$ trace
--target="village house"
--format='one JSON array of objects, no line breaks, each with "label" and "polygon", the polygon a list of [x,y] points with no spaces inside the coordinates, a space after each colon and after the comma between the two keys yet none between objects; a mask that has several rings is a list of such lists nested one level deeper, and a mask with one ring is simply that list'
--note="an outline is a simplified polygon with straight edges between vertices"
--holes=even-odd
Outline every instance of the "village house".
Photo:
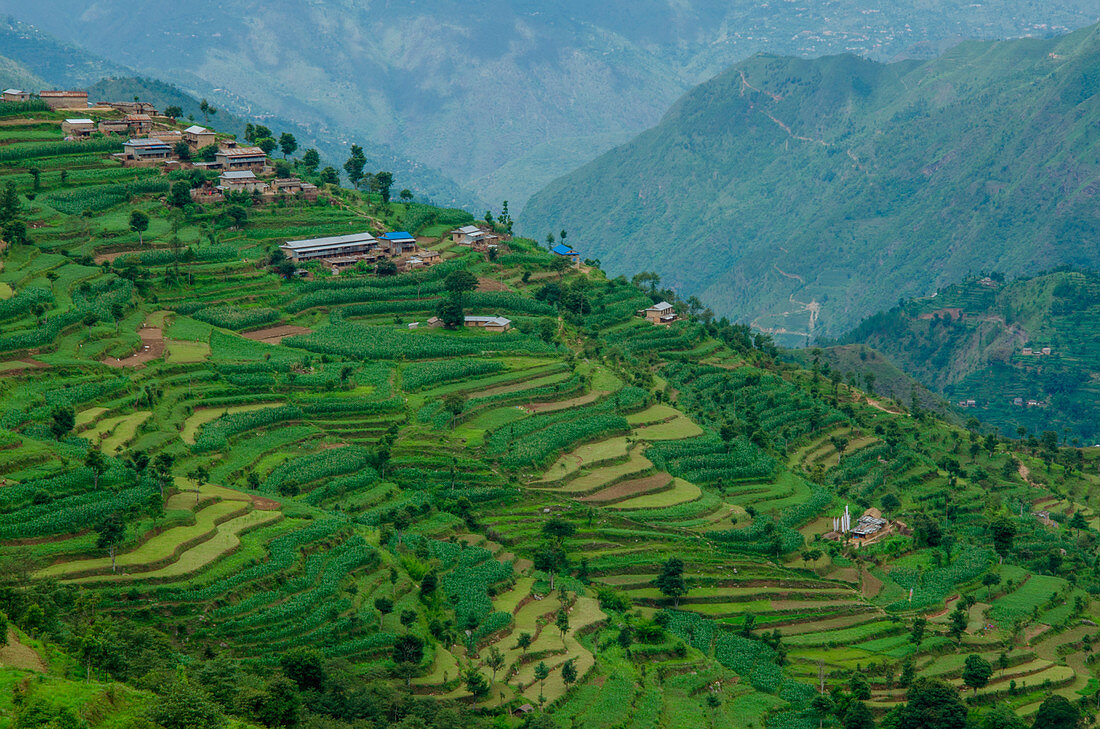
[{"label": "village house", "polygon": [[18,89],[5,89],[2,93],[2,100],[5,102],[28,102],[31,98],[31,92]]},{"label": "village house", "polygon": [[186,141],[193,151],[215,144],[216,140],[215,132],[200,126],[193,125],[182,131],[182,139]]},{"label": "village house", "polygon": [[154,136],[175,149],[175,145],[182,141],[182,133],[177,130],[162,130],[153,131]]},{"label": "village house", "polygon": [[973,408],[977,406],[976,400],[972,399],[959,400],[956,406],[964,408]]},{"label": "village house", "polygon": [[419,252],[418,257],[427,265],[433,265],[441,261],[441,256],[439,252],[434,250],[425,249]]},{"label": "village house", "polygon": [[267,156],[260,147],[239,147],[235,146],[219,149],[215,155],[215,165],[219,168],[227,171],[246,170],[251,170],[256,173],[262,173],[267,165]]},{"label": "village house", "polygon": [[131,165],[135,163],[145,163],[163,161],[171,159],[173,155],[171,147],[158,138],[142,138],[140,139],[131,139],[123,143],[124,152],[122,154],[124,164]]},{"label": "village house", "polygon": [[132,135],[142,135],[149,134],[153,128],[152,118],[146,114],[130,114],[123,118]]},{"label": "village house", "polygon": [[867,539],[877,534],[887,527],[888,521],[871,513],[873,510],[869,511],[859,518],[856,524],[851,530],[852,535],[857,539]]},{"label": "village house", "polygon": [[1014,398],[1013,398],[1012,402],[1014,406],[1021,406],[1021,408],[1024,404],[1024,399],[1021,397],[1016,397]]},{"label": "village house", "polygon": [[574,266],[578,266],[580,262],[580,253],[569,246],[560,243],[551,249],[551,253],[560,257],[567,258]]},{"label": "village house", "polygon": [[464,316],[464,326],[470,328],[481,328],[493,332],[505,332],[511,329],[511,321],[506,318],[498,316]]},{"label": "village house", "polygon": [[638,311],[639,314],[652,323],[656,324],[667,325],[676,321],[678,317],[673,305],[666,301],[663,301],[648,308]]},{"label": "village house", "polygon": [[379,241],[369,232],[364,233],[291,241],[279,247],[294,262],[322,259],[335,259],[344,258],[349,259],[352,263],[378,256],[380,249]]},{"label": "village house", "polygon": [[1022,350],[1022,355],[1025,356],[1032,356],[1034,353],[1032,348],[1030,347],[1023,347]]},{"label": "village house", "polygon": [[483,252],[498,245],[501,237],[490,230],[485,229],[476,225],[467,225],[451,231],[450,234],[453,242],[460,245],[470,246],[476,250]]},{"label": "village house", "polygon": [[400,255],[406,252],[411,252],[416,250],[417,246],[416,239],[407,232],[401,231],[399,232],[390,232],[386,233],[381,236],[381,245],[392,255]]},{"label": "village house", "polygon": [[297,178],[277,178],[272,183],[272,191],[275,196],[281,196],[292,195],[299,196],[307,200],[314,201],[318,199],[319,193],[317,186]]},{"label": "village house", "polygon": [[125,101],[123,102],[107,102],[103,105],[127,114],[138,114],[150,116],[157,115],[157,111],[154,105],[150,102],[136,101]]},{"label": "village house", "polygon": [[66,109],[86,108],[88,104],[88,93],[83,91],[44,90],[38,94],[41,99],[51,110]]},{"label": "village house", "polygon": [[481,232],[480,227],[473,225],[467,225],[451,231],[452,242],[461,245],[471,245],[474,236]]},{"label": "village house", "polygon": [[253,171],[247,170],[245,171],[227,171],[220,174],[217,189],[226,194],[233,192],[242,193],[265,193],[268,189],[268,184],[258,179]]},{"label": "village house", "polygon": [[98,130],[104,134],[129,134],[130,128],[129,124],[123,118],[117,119],[108,119],[100,121],[98,125]]},{"label": "village house", "polygon": [[62,121],[61,126],[62,133],[68,138],[80,139],[90,136],[96,129],[96,124],[92,119],[84,118],[73,118]]}]

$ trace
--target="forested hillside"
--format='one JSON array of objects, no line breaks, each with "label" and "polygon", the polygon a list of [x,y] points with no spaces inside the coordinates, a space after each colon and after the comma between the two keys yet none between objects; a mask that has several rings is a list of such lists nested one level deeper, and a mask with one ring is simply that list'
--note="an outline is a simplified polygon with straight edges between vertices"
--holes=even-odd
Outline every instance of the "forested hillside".
[{"label": "forested hillside", "polygon": [[1063,0],[1057,3],[1005,0],[994,3],[961,3],[948,0],[896,0],[869,8],[864,0],[833,0],[826,8],[796,1],[764,5],[754,0],[603,0],[558,0],[552,4],[503,0],[475,3],[435,0],[379,3],[222,0],[193,0],[187,3],[136,3],[129,0],[53,0],[47,3],[0,0],[0,9],[61,39],[136,70],[138,75],[160,77],[243,115],[268,113],[307,128],[316,138],[366,146],[439,171],[473,203],[496,206],[507,198],[515,210],[547,183],[657,122],[677,96],[731,64],[760,51],[810,56],[851,51],[881,60],[912,56],[927,57],[961,38],[996,38],[1062,33],[1100,20],[1094,0]]},{"label": "forested hillside", "polygon": [[868,318],[839,341],[866,344],[881,350],[910,373],[956,402],[976,401],[964,411],[1010,434],[1021,428],[1035,436],[1044,431],[1066,432],[1091,445],[1100,439],[1100,277],[1091,272],[1063,271],[1005,282],[1003,277],[975,279],[940,290],[934,297],[908,301],[891,310]]},{"label": "forested hillside", "polygon": [[519,219],[522,229],[540,234],[563,227],[584,237],[569,240],[615,273],[653,267],[676,290],[703,298],[715,310],[802,344],[809,335],[839,335],[868,315],[981,271],[996,270],[1019,276],[1061,264],[1100,267],[1096,197],[1100,164],[1100,140],[1095,121],[1100,115],[1100,31],[1096,26],[1056,39],[961,44],[936,60],[885,65],[847,55],[808,60],[757,55],[685,95],[655,128],[548,187],[531,201]]},{"label": "forested hillside", "polygon": [[[449,235],[468,214],[339,188],[301,154],[273,165],[319,185],[318,200],[231,193],[227,202],[194,202],[217,174],[187,165],[122,167],[115,136],[64,142],[58,114],[33,103],[0,107],[0,554],[0,723],[15,727],[144,727],[473,728],[664,727],[680,729],[912,726],[930,711],[1004,727],[1093,711],[1096,681],[1090,650],[1098,634],[1100,453],[1046,437],[1031,443],[945,423],[923,408],[876,397],[811,361],[807,369],[784,363],[770,337],[712,316],[644,276],[635,283],[554,256],[496,224],[499,247],[477,251]],[[428,266],[399,272],[394,261],[360,262],[333,276],[330,266],[286,261],[277,246],[304,237],[410,230]],[[863,541],[824,536],[846,508],[880,526]],[[679,319],[664,327],[636,315],[665,298]],[[461,326],[467,314],[506,317],[508,331]]]}]

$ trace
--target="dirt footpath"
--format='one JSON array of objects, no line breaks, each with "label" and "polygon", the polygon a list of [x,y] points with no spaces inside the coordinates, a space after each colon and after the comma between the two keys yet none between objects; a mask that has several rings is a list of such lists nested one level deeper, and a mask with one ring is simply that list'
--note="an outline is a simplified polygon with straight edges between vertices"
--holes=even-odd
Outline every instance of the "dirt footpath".
[{"label": "dirt footpath", "polygon": [[280,326],[270,327],[242,333],[243,337],[256,341],[272,344],[279,344],[284,337],[295,335],[305,335],[309,334],[313,331],[305,327],[290,325],[282,325]]}]

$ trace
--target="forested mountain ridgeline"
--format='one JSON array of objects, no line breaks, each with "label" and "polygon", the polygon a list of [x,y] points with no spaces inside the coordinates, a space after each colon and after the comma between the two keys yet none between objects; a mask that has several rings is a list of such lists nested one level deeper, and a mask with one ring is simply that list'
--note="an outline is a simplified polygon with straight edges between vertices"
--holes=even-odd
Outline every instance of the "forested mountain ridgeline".
[{"label": "forested mountain ridgeline", "polygon": [[676,290],[704,298],[716,311],[750,323],[795,345],[815,336],[841,334],[865,316],[985,270],[1025,275],[1063,263],[1095,269],[1100,262],[1096,198],[1100,143],[1096,120],[1100,115],[1100,33],[1095,26],[1055,39],[963,43],[935,60],[882,64],[845,55],[811,60],[757,55],[686,94],[655,128],[554,183],[532,199],[518,220],[524,230],[537,233],[562,227],[585,235],[573,243],[614,272],[653,267]]},{"label": "forested mountain ridgeline", "polygon": [[710,0],[612,0],[600,3],[566,0],[546,5],[503,0],[473,4],[441,0],[413,4],[226,0],[198,0],[185,4],[137,4],[123,0],[58,0],[38,5],[20,0],[4,0],[1,9],[54,35],[149,76],[163,78],[236,113],[255,118],[265,112],[305,127],[313,137],[385,149],[442,173],[475,204],[498,206],[505,198],[519,211],[527,197],[557,177],[657,122],[677,96],[731,64],[760,51],[810,56],[850,51],[881,60],[933,54],[962,38],[1051,35],[1098,21],[1092,0],[1042,4],[1019,0],[995,3],[893,2],[870,8],[859,0],[839,0],[822,9],[811,4]]},{"label": "forested mountain ridgeline", "polygon": [[1092,444],[1100,440],[1100,334],[1100,276],[1093,272],[1061,271],[1006,282],[1003,276],[976,278],[938,291],[935,296],[909,301],[869,318],[839,340],[842,344],[866,344],[882,352],[915,377],[964,407],[963,414],[977,417],[1009,434],[1017,432],[1069,431],[1080,441]]}]

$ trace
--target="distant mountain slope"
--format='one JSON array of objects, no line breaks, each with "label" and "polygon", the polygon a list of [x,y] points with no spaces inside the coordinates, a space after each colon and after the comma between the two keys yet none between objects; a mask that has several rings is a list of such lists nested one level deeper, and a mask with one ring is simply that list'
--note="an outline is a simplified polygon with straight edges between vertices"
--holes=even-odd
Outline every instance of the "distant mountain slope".
[{"label": "distant mountain slope", "polygon": [[922,295],[973,272],[997,269],[1016,275],[1064,263],[1089,267],[1100,265],[1098,194],[1100,190],[1100,31],[1094,26],[1058,39],[962,44],[936,60],[885,65],[845,55],[812,60],[758,56],[735,66],[683,97],[655,128],[550,185],[532,199],[519,220],[523,229],[536,234],[565,226],[573,243],[617,272],[654,267],[667,282],[707,300],[717,310],[801,342],[807,332],[839,334],[870,313],[888,307],[900,297]]},{"label": "distant mountain slope", "polygon": [[[309,128],[318,138],[384,145],[429,167],[441,169],[471,196],[498,205],[507,196],[516,211],[532,186],[537,190],[557,176],[612,147],[616,135],[633,134],[653,124],[680,94],[732,63],[759,51],[813,56],[849,51],[884,59],[916,53],[927,55],[960,38],[1051,34],[1097,21],[1095,0],[1071,0],[1040,4],[1027,0],[1000,0],[996,3],[960,3],[953,0],[897,0],[870,10],[865,0],[837,0],[824,4],[715,0],[559,0],[549,4],[522,0],[382,2],[195,0],[185,3],[136,3],[131,0],[53,0],[47,3],[0,0],[0,9],[116,61],[207,95],[214,92],[241,114],[273,113]],[[539,164],[550,155],[556,164]]]},{"label": "distant mountain slope", "polygon": [[0,85],[4,88],[37,89],[45,85],[44,81],[21,63],[6,57],[0,56]]},{"label": "distant mountain slope", "polygon": [[[132,68],[101,57],[79,46],[63,42],[33,27],[12,18],[0,19],[0,79],[9,78],[5,85],[26,86],[35,91],[48,86],[71,88],[89,88],[93,98],[128,99],[135,95],[159,105],[175,104],[200,121],[199,98],[209,97],[220,110],[210,121],[223,131],[240,134],[245,127],[241,112],[279,132],[288,131],[296,135],[302,149],[315,146],[327,160],[338,167],[348,154],[347,140],[318,133],[316,129],[292,120],[199,81],[184,88],[161,80],[171,76],[156,74],[157,78],[138,73]],[[404,186],[412,187],[421,197],[450,201],[469,199],[469,194],[432,167],[413,161],[384,144],[363,141],[369,171],[384,169],[394,172]],[[131,37],[131,31],[113,28],[110,33],[121,32]]]},{"label": "distant mountain slope", "polygon": [[[871,317],[841,339],[841,343],[869,345],[883,351],[914,376],[957,402],[975,400],[972,413],[1012,435],[1019,424],[1033,432],[1067,429],[1090,444],[1100,440],[1100,274],[1061,271],[1002,284],[989,279],[973,280],[941,290],[936,296],[908,302]],[[1042,354],[1043,347],[1050,347],[1051,354]]]}]

